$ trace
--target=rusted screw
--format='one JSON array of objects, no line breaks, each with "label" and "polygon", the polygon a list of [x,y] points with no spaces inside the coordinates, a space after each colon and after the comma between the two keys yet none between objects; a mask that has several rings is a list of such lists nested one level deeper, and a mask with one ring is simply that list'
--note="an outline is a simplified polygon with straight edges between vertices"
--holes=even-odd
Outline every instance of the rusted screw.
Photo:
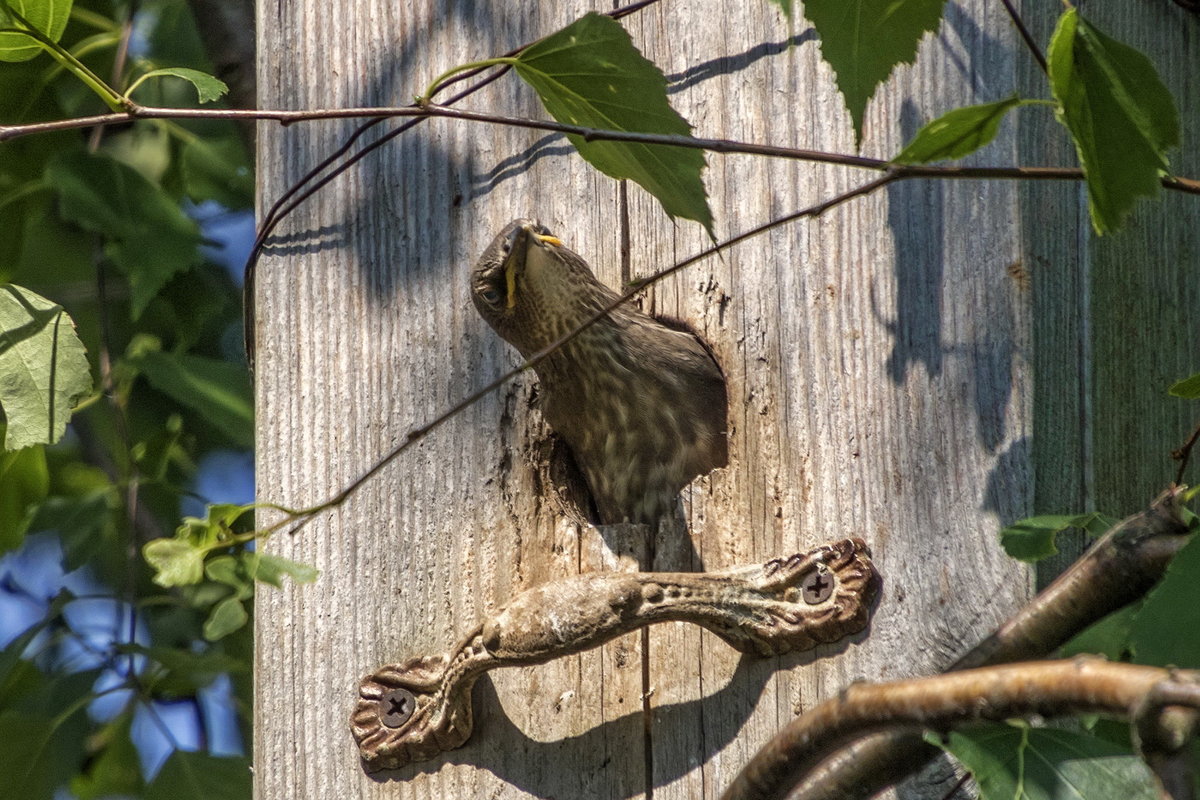
[{"label": "rusted screw", "polygon": [[385,693],[379,701],[379,717],[382,724],[390,728],[397,728],[401,726],[411,718],[416,708],[416,698],[412,692],[403,688],[394,688]]},{"label": "rusted screw", "polygon": [[834,588],[834,580],[822,569],[817,569],[805,576],[801,582],[802,596],[807,604],[814,605],[824,602],[831,596]]}]

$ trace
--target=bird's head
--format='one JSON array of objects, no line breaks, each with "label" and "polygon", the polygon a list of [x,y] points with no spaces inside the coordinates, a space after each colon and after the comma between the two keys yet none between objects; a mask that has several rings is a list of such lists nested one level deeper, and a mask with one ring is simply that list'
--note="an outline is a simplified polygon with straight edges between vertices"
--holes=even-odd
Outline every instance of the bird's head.
[{"label": "bird's head", "polygon": [[586,262],[567,247],[544,226],[532,219],[517,219],[507,225],[487,247],[472,273],[471,295],[477,310],[493,329],[527,356],[545,347],[580,323],[607,301],[612,292],[598,282]]}]

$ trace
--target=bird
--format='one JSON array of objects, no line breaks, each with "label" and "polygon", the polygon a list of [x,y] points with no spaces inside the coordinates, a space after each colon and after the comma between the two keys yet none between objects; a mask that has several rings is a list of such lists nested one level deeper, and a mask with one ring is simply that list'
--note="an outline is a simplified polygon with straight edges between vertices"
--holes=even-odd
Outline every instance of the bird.
[{"label": "bird", "polygon": [[[627,303],[618,305],[571,340],[535,364],[542,413],[547,423],[566,443],[583,474],[601,524],[649,523],[673,513],[678,492],[696,477],[728,464],[726,381],[708,346],[680,325],[654,318]],[[616,302],[620,295],[597,279],[589,264],[535,219],[521,218],[506,225],[484,251],[471,274],[470,293],[477,311],[496,333],[529,359]]]}]

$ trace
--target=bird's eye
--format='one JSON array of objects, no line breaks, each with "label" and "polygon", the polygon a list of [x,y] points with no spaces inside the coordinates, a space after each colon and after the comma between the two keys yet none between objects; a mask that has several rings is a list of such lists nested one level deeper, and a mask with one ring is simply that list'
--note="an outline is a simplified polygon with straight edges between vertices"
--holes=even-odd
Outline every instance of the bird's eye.
[{"label": "bird's eye", "polygon": [[502,299],[500,292],[496,288],[489,286],[485,286],[478,290],[479,296],[488,304],[492,306],[497,306],[501,303]]}]

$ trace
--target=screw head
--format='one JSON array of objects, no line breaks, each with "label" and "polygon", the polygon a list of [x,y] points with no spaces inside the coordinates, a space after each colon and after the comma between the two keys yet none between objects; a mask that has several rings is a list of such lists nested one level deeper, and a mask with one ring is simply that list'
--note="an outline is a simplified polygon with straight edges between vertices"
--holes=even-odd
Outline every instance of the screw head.
[{"label": "screw head", "polygon": [[810,605],[814,605],[824,602],[832,595],[835,585],[835,581],[832,576],[827,574],[826,568],[821,566],[807,574],[801,581],[801,593],[805,602]]},{"label": "screw head", "polygon": [[378,708],[379,718],[383,725],[390,728],[397,728],[401,726],[411,718],[416,708],[416,699],[413,693],[405,688],[397,687],[386,692],[380,699]]}]

